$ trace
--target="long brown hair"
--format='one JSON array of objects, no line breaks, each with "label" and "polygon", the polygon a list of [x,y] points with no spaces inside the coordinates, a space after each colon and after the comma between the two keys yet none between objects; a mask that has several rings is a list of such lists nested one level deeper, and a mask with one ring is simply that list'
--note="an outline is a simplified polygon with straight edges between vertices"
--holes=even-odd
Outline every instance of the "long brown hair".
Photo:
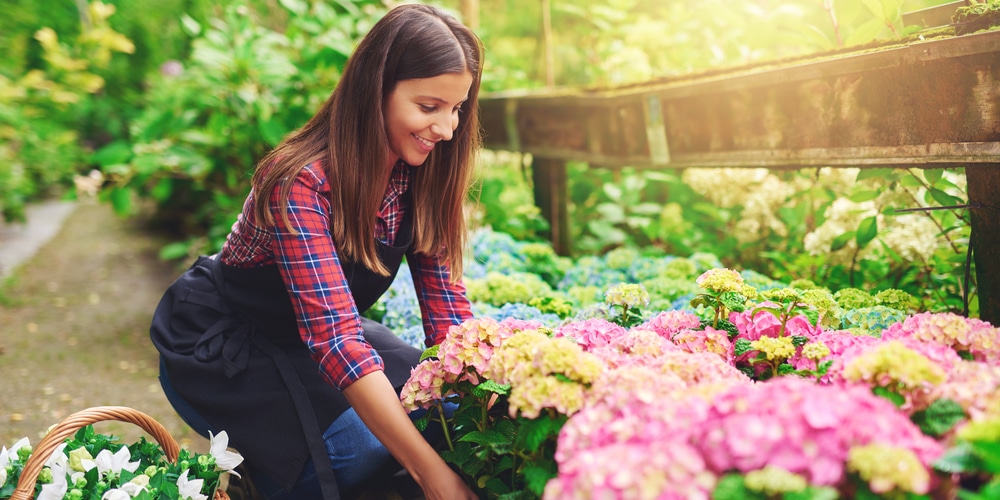
[{"label": "long brown hair", "polygon": [[300,129],[290,134],[260,161],[252,179],[256,220],[276,224],[267,205],[271,192],[279,186],[283,223],[288,227],[287,207],[291,181],[308,163],[321,161],[330,185],[332,209],[329,227],[338,252],[344,259],[355,261],[384,276],[389,274],[377,255],[374,233],[376,218],[392,171],[385,167],[388,142],[383,113],[385,102],[400,80],[428,78],[447,73],[469,73],[474,77],[467,99],[462,105],[462,117],[451,141],[441,141],[420,168],[414,169],[411,185],[415,252],[441,256],[450,269],[451,281],[457,281],[462,274],[466,229],[463,204],[472,180],[474,157],[481,143],[477,100],[482,72],[483,44],[471,30],[440,9],[422,4],[404,4],[389,11],[364,37],[348,61],[338,85],[319,111]]}]

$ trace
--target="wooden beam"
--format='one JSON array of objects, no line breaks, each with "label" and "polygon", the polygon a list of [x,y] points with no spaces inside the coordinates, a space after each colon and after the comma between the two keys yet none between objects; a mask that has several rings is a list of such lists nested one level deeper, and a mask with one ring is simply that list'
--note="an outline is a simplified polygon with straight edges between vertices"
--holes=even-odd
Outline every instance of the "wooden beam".
[{"label": "wooden beam", "polygon": [[980,318],[996,326],[1000,326],[1000,264],[1000,163],[989,166],[968,167],[966,171],[971,218],[973,255],[976,269],[980,314]]}]

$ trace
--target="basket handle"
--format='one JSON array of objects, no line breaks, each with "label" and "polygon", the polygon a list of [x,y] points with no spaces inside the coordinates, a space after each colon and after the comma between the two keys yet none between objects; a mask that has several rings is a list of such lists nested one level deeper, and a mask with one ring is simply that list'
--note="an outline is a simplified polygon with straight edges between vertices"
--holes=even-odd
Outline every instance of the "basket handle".
[{"label": "basket handle", "polygon": [[34,450],[24,467],[15,490],[9,500],[31,500],[37,477],[46,463],[61,443],[85,426],[108,420],[127,422],[138,426],[154,437],[163,449],[168,460],[173,463],[178,459],[179,446],[163,425],[148,415],[132,408],[119,406],[102,406],[85,409],[68,416],[51,429]]}]

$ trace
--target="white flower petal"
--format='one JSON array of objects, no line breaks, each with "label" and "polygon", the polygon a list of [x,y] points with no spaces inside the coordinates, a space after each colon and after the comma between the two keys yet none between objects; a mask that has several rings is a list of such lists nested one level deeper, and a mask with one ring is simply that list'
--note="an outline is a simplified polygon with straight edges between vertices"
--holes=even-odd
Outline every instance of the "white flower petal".
[{"label": "white flower petal", "polygon": [[62,500],[68,490],[68,485],[66,471],[66,467],[60,464],[57,464],[51,467],[51,471],[53,479],[52,483],[44,484],[36,500]]},{"label": "white flower petal", "polygon": [[203,479],[188,480],[188,470],[186,470],[177,478],[177,483],[180,500],[207,500],[207,496],[200,493],[203,483]]},{"label": "white flower petal", "polygon": [[228,451],[228,435],[226,431],[222,431],[217,435],[210,434],[210,453],[215,459],[218,468],[229,472],[237,477],[242,477],[232,469],[241,464],[244,459],[240,454]]},{"label": "white flower petal", "polygon": [[101,499],[104,500],[130,500],[131,498],[128,492],[127,492],[122,489],[114,488],[116,489],[111,489],[105,492]]}]

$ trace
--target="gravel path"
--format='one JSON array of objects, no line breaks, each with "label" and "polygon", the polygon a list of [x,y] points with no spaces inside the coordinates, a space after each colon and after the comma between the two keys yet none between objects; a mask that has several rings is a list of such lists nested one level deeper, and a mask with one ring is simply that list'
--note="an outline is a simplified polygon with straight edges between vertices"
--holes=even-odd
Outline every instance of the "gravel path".
[{"label": "gravel path", "polygon": [[[180,271],[172,264],[161,262],[156,255],[164,239],[114,215],[108,205],[91,200],[76,203],[51,237],[18,265],[0,288],[0,442],[7,447],[26,435],[35,445],[47,428],[71,413],[94,406],[111,405],[128,406],[151,415],[166,427],[181,445],[198,451],[207,450],[207,443],[180,420],[165,399],[157,381],[157,354],[148,339],[149,320],[160,295]],[[96,430],[122,436],[128,443],[145,433],[128,423],[101,422]],[[36,232],[51,230],[52,221],[33,220]],[[12,253],[16,244],[0,242]]]}]

